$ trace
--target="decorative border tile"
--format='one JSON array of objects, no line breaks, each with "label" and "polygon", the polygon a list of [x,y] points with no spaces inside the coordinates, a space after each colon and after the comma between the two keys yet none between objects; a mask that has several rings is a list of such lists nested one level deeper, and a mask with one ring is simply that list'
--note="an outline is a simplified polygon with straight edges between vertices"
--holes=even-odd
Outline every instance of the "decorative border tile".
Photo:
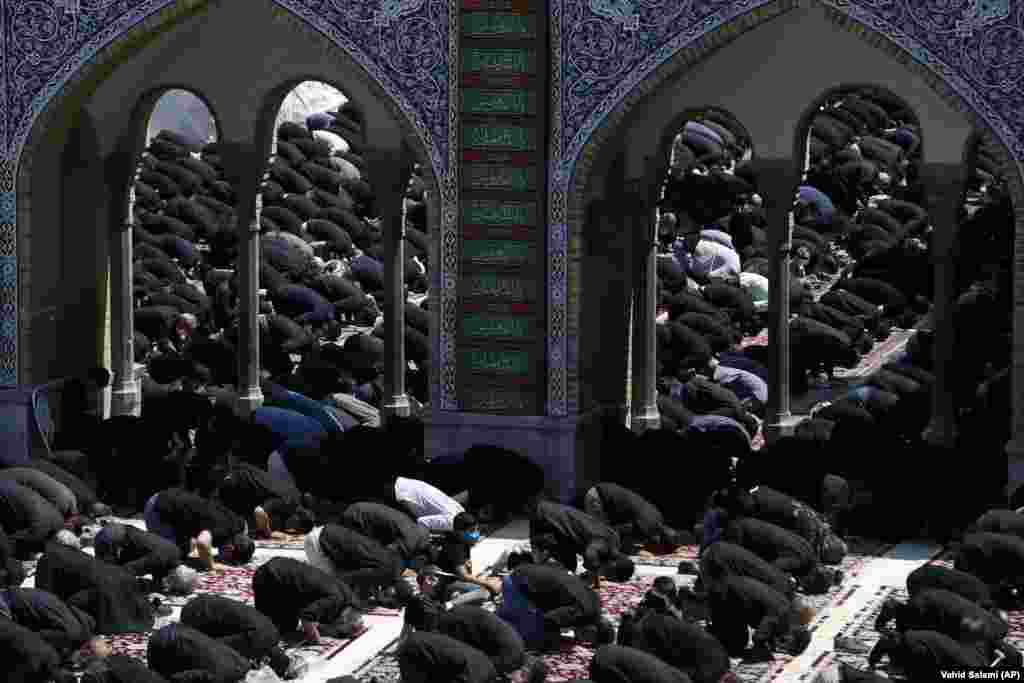
[{"label": "decorative border tile", "polygon": [[[579,189],[570,185],[582,155],[593,155],[593,134],[633,91],[655,78],[660,66],[718,29],[731,25],[737,34],[778,14],[779,0],[679,0],[670,5],[662,0],[621,0],[613,9],[598,0],[552,0],[550,14],[552,37],[552,139],[550,151],[548,278],[549,358],[548,415],[565,415],[578,398],[578,386],[569,387],[569,377],[577,377],[576,368],[567,368],[568,351],[576,347],[578,330],[568,329],[566,259],[569,238],[578,238],[578,218],[566,215],[568,194]],[[924,67],[962,109],[966,108],[991,128],[1013,157],[1017,200],[1021,200],[1020,163],[1024,156],[1024,120],[1018,114],[1024,106],[1024,61],[1017,58],[1024,49],[1024,2],[1013,11],[1010,0],[991,0],[986,3],[962,0],[812,0],[828,8],[838,23],[852,22],[853,29],[881,49],[893,46]],[[733,25],[744,18],[744,26]]]}]

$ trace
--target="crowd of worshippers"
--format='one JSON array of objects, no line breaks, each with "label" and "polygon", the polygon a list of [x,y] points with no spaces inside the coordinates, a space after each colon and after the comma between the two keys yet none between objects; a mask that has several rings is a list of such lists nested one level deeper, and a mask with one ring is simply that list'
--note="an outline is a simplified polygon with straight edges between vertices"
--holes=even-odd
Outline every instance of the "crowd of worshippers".
[{"label": "crowd of worshippers", "polygon": [[[345,429],[356,424],[379,424],[384,352],[384,230],[362,153],[360,113],[345,104],[337,111],[311,114],[304,125],[285,121],[278,126],[274,156],[261,189],[259,280],[262,294],[258,313],[263,378],[291,378],[298,361],[336,367],[345,380],[328,387],[335,399],[318,413],[328,430]],[[142,378],[143,404],[185,387],[230,401],[238,378],[239,308],[238,235],[235,188],[227,182],[216,142],[202,145],[166,129],[153,137],[142,159],[134,188],[134,360],[147,366]],[[406,384],[415,410],[428,400],[429,352],[429,316],[425,309],[429,245],[422,179],[414,172],[404,197],[406,237],[404,344],[410,362]],[[312,397],[319,401],[326,395],[319,387]]]},{"label": "crowd of worshippers", "polygon": [[[807,648],[812,614],[799,596],[821,594],[841,582],[846,530],[855,511],[850,484],[825,458],[810,458],[798,469],[778,461],[779,452],[753,453],[744,440],[723,441],[711,432],[682,436],[668,430],[608,433],[615,446],[632,454],[630,467],[607,465],[604,481],[586,489],[571,506],[547,500],[544,470],[518,453],[494,446],[474,446],[455,460],[425,461],[416,422],[397,420],[388,430],[363,426],[328,434],[315,420],[295,412],[297,422],[243,418],[183,391],[174,393],[179,403],[158,416],[95,418],[80,397],[110,378],[97,371],[77,383],[81,414],[63,412],[52,451],[19,460],[8,457],[0,471],[0,579],[0,644],[12,683],[68,681],[84,668],[84,680],[97,682],[195,680],[235,683],[263,665],[285,680],[302,674],[304,662],[282,650],[282,642],[352,637],[364,628],[363,613],[376,606],[403,608],[407,628],[396,654],[404,683],[543,681],[543,653],[558,651],[567,638],[597,649],[588,674],[595,683],[658,681],[731,681],[733,658],[761,661]],[[969,628],[958,642],[942,609],[968,610],[962,602],[939,597],[940,607],[916,606],[922,584],[954,592],[972,590],[984,608],[1017,604],[1024,568],[1024,515],[999,510],[983,516],[958,548],[956,571],[928,566],[914,575],[911,606],[886,610],[905,629],[885,638],[870,660],[885,656],[913,672],[955,661],[1019,663],[1019,655],[1001,640],[1006,630]],[[302,539],[306,561],[280,556],[261,564],[252,578],[253,605],[206,593],[189,599],[178,621],[152,628],[169,610],[159,596],[195,592],[199,574],[251,562],[259,539]],[[616,630],[597,595],[603,582],[631,581],[636,557],[674,554],[690,543],[700,546],[697,563],[680,563],[680,572],[699,574],[693,589],[676,589],[673,577],[663,577]],[[529,545],[500,561],[496,572],[472,565],[472,548],[481,538],[481,520],[496,522],[522,514],[529,519]],[[112,652],[105,635],[148,632],[147,664]],[[108,517],[112,506],[141,513],[144,528]],[[703,454],[699,467],[662,456],[695,448]],[[37,558],[33,589],[24,588],[24,559]],[[198,432],[193,447],[175,436],[179,429]],[[372,452],[354,468],[351,457]]]},{"label": "crowd of worshippers", "polygon": [[[931,228],[917,177],[921,138],[909,112],[878,93],[857,91],[828,104],[814,117],[810,139],[810,162],[793,208],[793,277],[791,287],[791,386],[795,392],[808,390],[809,378],[852,367],[895,327],[910,328],[930,307],[932,276],[928,252]],[[767,399],[768,346],[739,347],[742,339],[763,330],[769,295],[766,215],[751,163],[752,143],[742,126],[728,113],[712,109],[686,124],[673,145],[671,169],[659,206],[659,297],[668,319],[658,325],[659,406],[664,426],[685,430],[696,415],[716,414],[737,421],[748,433],[755,429]],[[873,391],[865,390],[850,398],[861,403],[877,401]]]}]

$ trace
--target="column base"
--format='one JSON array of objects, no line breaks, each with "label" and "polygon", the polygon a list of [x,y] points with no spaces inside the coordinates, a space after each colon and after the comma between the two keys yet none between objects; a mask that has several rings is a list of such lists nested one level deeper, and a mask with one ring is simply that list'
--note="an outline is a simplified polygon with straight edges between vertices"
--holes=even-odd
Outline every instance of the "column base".
[{"label": "column base", "polygon": [[630,424],[630,428],[634,433],[641,434],[648,430],[660,429],[661,425],[660,414],[656,406],[645,406],[631,415]]},{"label": "column base", "polygon": [[137,417],[141,415],[142,402],[141,397],[141,386],[139,382],[134,380],[120,381],[112,388],[111,395],[111,407],[110,412],[111,416],[121,416],[132,415]]},{"label": "column base", "polygon": [[263,406],[264,401],[264,397],[260,388],[256,386],[240,392],[235,402],[235,412],[241,417],[245,418],[250,417],[255,410]]},{"label": "column base", "polygon": [[780,438],[784,437],[793,436],[796,428],[806,417],[801,415],[794,415],[790,413],[778,414],[774,419],[764,422],[762,426],[762,433],[766,444],[771,445]]},{"label": "column base", "polygon": [[409,417],[412,411],[411,404],[406,394],[400,394],[382,402],[380,413],[382,418],[386,419],[392,417]]},{"label": "column base", "polygon": [[921,435],[923,440],[928,444],[932,446],[939,447],[954,448],[957,440],[958,432],[955,424],[950,424],[938,419],[933,418]]}]

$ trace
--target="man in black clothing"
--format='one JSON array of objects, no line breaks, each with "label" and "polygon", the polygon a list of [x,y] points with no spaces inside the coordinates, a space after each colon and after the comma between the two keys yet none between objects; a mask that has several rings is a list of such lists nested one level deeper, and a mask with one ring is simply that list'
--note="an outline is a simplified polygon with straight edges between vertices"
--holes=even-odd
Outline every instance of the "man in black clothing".
[{"label": "man in black clothing", "polygon": [[69,488],[75,496],[79,510],[97,517],[110,514],[110,508],[100,501],[94,489],[77,476],[59,466],[51,461],[38,457],[33,457],[28,461],[27,466],[40,470]]},{"label": "man in black clothing", "polygon": [[474,605],[462,605],[447,611],[441,603],[421,595],[414,599],[406,608],[404,616],[406,628],[422,632],[434,632],[449,636],[480,650],[489,656],[498,674],[507,674],[521,667],[525,660],[525,645],[522,637],[512,626],[489,611]]},{"label": "man in black clothing", "polygon": [[430,531],[416,522],[409,514],[386,505],[372,502],[358,502],[347,506],[340,519],[341,524],[376,540],[388,548],[397,551],[405,561],[407,565],[415,559],[426,555],[430,545]]},{"label": "man in black clothing", "polygon": [[253,520],[255,533],[268,537],[278,538],[288,534],[304,534],[313,528],[314,516],[311,510],[302,505],[302,494],[288,482],[275,478],[264,469],[244,463],[234,465],[217,488],[215,498],[240,517]]},{"label": "man in black clothing", "polygon": [[337,579],[353,589],[363,598],[377,598],[383,589],[389,588],[399,583],[403,568],[403,561],[398,553],[385,547],[374,539],[353,530],[337,524],[327,524],[320,531],[318,539],[320,550],[334,568],[334,574]]},{"label": "man in black clothing", "polygon": [[711,621],[709,632],[719,639],[731,656],[742,656],[751,638],[748,628],[755,629],[753,636],[753,650],[749,653],[752,660],[769,660],[779,641],[785,638],[792,641],[791,648],[797,655],[805,650],[811,639],[806,626],[814,616],[813,610],[804,608],[774,589],[752,578],[733,576],[714,583],[708,589],[708,602],[711,612]]},{"label": "man in black clothing", "polygon": [[954,567],[959,570],[973,574],[990,586],[995,598],[1000,603],[1014,604],[1020,600],[1019,591],[1024,588],[1024,540],[1016,536],[984,532],[966,535],[957,552]]},{"label": "man in black clothing", "polygon": [[51,592],[72,607],[77,607],[91,616],[96,621],[95,634],[111,634],[145,632],[151,628],[154,622],[153,608],[140,591],[133,575],[121,568],[99,560],[79,550],[51,542],[38,563],[35,578],[36,587]]},{"label": "man in black clothing", "polygon": [[78,608],[68,605],[55,595],[44,590],[35,588],[10,588],[0,591],[0,618],[5,617],[24,627],[34,631],[48,643],[65,659],[85,643],[93,639],[95,621],[90,615]]},{"label": "man in black clothing", "polygon": [[632,548],[639,545],[668,546],[665,554],[670,554],[678,549],[683,540],[678,532],[666,526],[663,516],[657,507],[635,492],[618,484],[610,482],[601,482],[590,488],[584,496],[584,510],[593,517],[612,526],[619,534],[624,548]]},{"label": "man in black clothing", "polygon": [[934,631],[911,630],[902,633],[898,632],[888,633],[882,636],[869,656],[869,668],[874,669],[886,655],[891,662],[903,670],[911,681],[940,680],[939,672],[943,670],[970,669],[987,669],[990,665],[980,648],[973,643],[962,643],[944,634]]},{"label": "man in black clothing", "polygon": [[655,656],[642,650],[618,645],[606,645],[598,649],[591,661],[589,674],[593,683],[690,683],[691,679],[683,672]]},{"label": "man in black clothing", "polygon": [[209,683],[241,683],[251,668],[249,661],[231,647],[212,638],[191,627],[176,623],[171,623],[154,632],[150,637],[147,648],[147,661],[150,668],[173,681],[205,681]]},{"label": "man in black clothing", "polygon": [[718,541],[706,547],[700,556],[700,579],[705,588],[732,576],[753,578],[773,588],[791,600],[795,593],[796,583],[791,576],[744,547],[725,541]]},{"label": "man in black clothing", "polygon": [[811,544],[821,562],[834,565],[841,562],[846,553],[846,545],[832,530],[829,524],[814,510],[802,502],[778,490],[765,486],[758,486],[750,491],[754,506],[749,514],[761,520],[772,523],[797,534]]},{"label": "man in black clothing", "polygon": [[566,505],[547,501],[538,501],[530,517],[530,542],[532,550],[547,553],[571,572],[575,572],[577,567],[576,554],[582,555],[584,559],[584,568],[591,572],[595,585],[601,575],[613,581],[628,581],[634,570],[633,564],[620,550],[620,540],[616,531],[606,524],[586,513]]},{"label": "man in black clothing", "polygon": [[985,532],[1010,535],[1024,539],[1024,514],[1012,510],[994,509],[988,511],[979,517],[973,526],[972,531]]},{"label": "man in black clothing", "polygon": [[808,542],[794,533],[773,524],[754,518],[747,517],[736,520],[729,524],[724,533],[724,539],[742,546],[755,553],[781,570],[795,576],[805,590],[812,595],[826,593],[830,586],[841,583],[843,576],[842,571],[825,568],[819,563],[817,554]]},{"label": "man in black clothing", "polygon": [[911,572],[907,578],[907,590],[911,598],[919,593],[931,589],[943,589],[957,594],[977,604],[987,610],[995,608],[996,604],[987,584],[972,574],[940,565],[926,564]]},{"label": "man in black clothing", "polygon": [[296,670],[292,660],[279,648],[280,632],[267,616],[253,607],[241,602],[220,596],[207,594],[199,596],[188,602],[181,612],[180,623],[190,627],[230,647],[246,658],[256,663],[266,660],[278,676],[287,679],[295,677]]},{"label": "man in black clothing", "polygon": [[54,648],[36,633],[8,619],[0,618],[0,659],[3,663],[3,678],[8,683],[69,683],[75,680],[74,676],[60,671],[61,657]]},{"label": "man in black clothing", "polygon": [[153,495],[147,503],[144,514],[147,530],[175,543],[185,558],[191,553],[193,540],[200,560],[206,569],[218,569],[213,557],[213,547],[218,549],[217,559],[222,563],[245,564],[251,559],[255,549],[254,543],[247,535],[247,526],[245,520],[221,504],[181,489],[169,489]]},{"label": "man in black clothing", "polygon": [[257,610],[268,616],[283,636],[294,632],[301,622],[302,629],[308,640],[318,641],[321,634],[328,637],[348,637],[362,629],[362,620],[354,608],[358,605],[358,598],[351,588],[333,576],[307,563],[290,558],[277,557],[259,567],[253,577],[254,604]]},{"label": "man in black clothing", "polygon": [[28,559],[31,554],[41,551],[46,543],[59,531],[64,528],[64,517],[53,505],[33,490],[10,480],[0,480],[0,525],[6,533],[13,545],[15,556],[21,559]]},{"label": "man in black clothing", "polygon": [[126,655],[112,655],[101,660],[91,662],[83,673],[80,683],[167,683],[167,679],[155,672],[149,669],[143,661]]},{"label": "man in black clothing", "polygon": [[471,513],[461,512],[453,519],[453,530],[444,534],[444,538],[436,558],[438,568],[452,577],[449,581],[441,581],[437,589],[446,600],[455,600],[458,594],[474,594],[473,598],[465,597],[459,598],[459,603],[486,600],[489,593],[493,595],[500,592],[500,581],[494,578],[486,578],[473,571],[471,556],[472,547],[480,541],[480,530],[477,520]]},{"label": "man in black clothing", "polygon": [[650,612],[640,612],[625,615],[619,629],[617,641],[618,645],[639,649],[654,655],[666,663],[682,671],[695,683],[718,683],[731,667],[729,655],[722,643],[700,626],[669,615]]},{"label": "man in black clothing", "polygon": [[599,596],[579,578],[556,566],[548,565],[525,564],[517,566],[513,574],[503,580],[503,601],[496,614],[513,625],[522,636],[528,648],[549,650],[558,647],[563,629],[576,629],[578,638],[592,642],[609,643],[614,637],[614,629],[601,615],[602,610]]},{"label": "man in black clothing", "polygon": [[482,515],[489,515],[491,519],[501,519],[517,513],[544,489],[545,477],[543,469],[536,463],[518,452],[492,445],[474,445],[466,451],[462,462],[465,480],[468,484],[469,496],[466,508]]},{"label": "man in black clothing", "polygon": [[181,551],[175,544],[153,533],[141,530],[133,526],[117,523],[106,523],[94,540],[95,557],[100,560],[120,566],[136,577],[140,577],[149,574],[158,592],[164,579],[181,564]]},{"label": "man in black clothing", "polygon": [[490,659],[486,654],[467,644],[448,636],[436,633],[418,632],[410,635],[399,647],[396,654],[401,674],[401,683],[496,683],[498,675]]}]

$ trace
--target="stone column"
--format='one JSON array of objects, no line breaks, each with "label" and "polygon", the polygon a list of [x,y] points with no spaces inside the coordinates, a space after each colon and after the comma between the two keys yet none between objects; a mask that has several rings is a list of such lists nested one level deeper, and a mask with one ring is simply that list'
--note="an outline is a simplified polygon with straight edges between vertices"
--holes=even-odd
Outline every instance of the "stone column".
[{"label": "stone column", "polygon": [[955,339],[956,333],[953,317],[956,294],[955,244],[958,211],[962,203],[964,183],[963,166],[951,164],[928,164],[922,167],[921,176],[926,192],[930,220],[933,227],[931,253],[934,266],[934,291],[932,315],[934,322],[933,365],[935,380],[932,396],[932,419],[921,437],[932,446],[955,447],[957,435],[957,416],[953,393]]},{"label": "stone column", "polygon": [[650,196],[653,190],[649,185],[656,176],[650,176],[646,179],[626,182],[627,193],[620,202],[626,218],[622,228],[633,233],[635,249],[634,270],[639,276],[634,283],[632,306],[633,315],[632,360],[633,390],[632,394],[631,429],[638,433],[651,429],[659,429],[661,424],[657,403],[657,346],[656,323],[658,296],[657,265],[657,228],[653,203]]},{"label": "stone column", "polygon": [[771,441],[790,432],[795,420],[791,413],[790,358],[789,326],[790,310],[791,239],[792,227],[791,211],[800,178],[793,161],[789,159],[761,159],[754,162],[759,192],[762,197],[768,220],[768,251],[770,259],[769,340],[772,351],[772,362],[769,368],[769,392],[767,416],[763,428],[766,440]]},{"label": "stone column", "polygon": [[404,343],[404,308],[406,300],[404,279],[405,195],[410,179],[414,160],[405,145],[400,149],[368,148],[365,155],[370,184],[373,189],[381,215],[386,258],[385,269],[385,350],[386,360],[384,382],[384,399],[381,411],[384,418],[409,416],[411,408],[405,387],[406,365]]},{"label": "stone column", "polygon": [[260,386],[259,328],[258,324],[259,252],[259,191],[261,180],[266,172],[267,160],[263,158],[257,146],[247,142],[227,140],[217,142],[217,152],[221,156],[226,178],[234,187],[238,201],[236,211],[239,244],[236,271],[239,276],[239,322],[237,412],[244,418],[263,405],[263,397]]},{"label": "stone column", "polygon": [[112,351],[113,377],[111,393],[111,416],[141,415],[141,387],[136,378],[134,358],[133,237],[134,207],[135,198],[134,185],[138,172],[131,172],[130,161],[125,164],[123,159],[112,159],[109,165],[110,174],[116,176],[107,183],[114,195],[111,207],[127,206],[127,211],[123,219],[120,211],[114,210],[110,243]]}]

